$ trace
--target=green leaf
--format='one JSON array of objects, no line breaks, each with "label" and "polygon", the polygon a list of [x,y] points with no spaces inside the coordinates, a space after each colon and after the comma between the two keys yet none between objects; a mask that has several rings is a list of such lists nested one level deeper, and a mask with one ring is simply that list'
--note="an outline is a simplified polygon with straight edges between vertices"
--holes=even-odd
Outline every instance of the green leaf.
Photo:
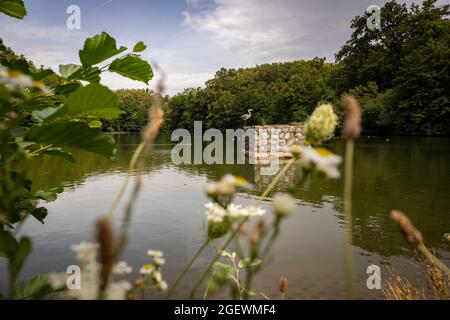
[{"label": "green leaf", "polygon": [[27,13],[23,0],[3,0],[1,1],[0,2],[0,12],[15,18],[22,19]]},{"label": "green leaf", "polygon": [[29,211],[32,216],[36,219],[43,224],[44,224],[44,220],[48,214],[48,210],[44,207],[37,207],[39,208],[34,207],[29,210]]},{"label": "green leaf", "polygon": [[104,134],[97,129],[90,128],[87,124],[80,122],[72,122],[67,121],[61,122],[34,126],[26,133],[25,138],[28,141],[33,141],[37,143],[48,144],[65,147],[72,147],[104,155],[104,156],[111,157],[115,155],[115,144],[113,138]]},{"label": "green leaf", "polygon": [[261,260],[257,259],[251,260],[250,258],[246,258],[239,261],[238,266],[240,268],[245,268],[259,265],[263,262]]},{"label": "green leaf", "polygon": [[82,48],[79,53],[81,63],[85,67],[89,67],[95,65],[108,59],[128,49],[124,47],[117,48],[115,39],[105,32],[102,33],[91,38],[86,39],[83,50]]},{"label": "green leaf", "polygon": [[217,280],[222,280],[222,281],[231,279],[235,276],[235,271],[233,267],[229,265],[220,262],[216,262],[213,266],[214,274],[214,278]]},{"label": "green leaf", "polygon": [[138,53],[138,52],[142,52],[148,47],[143,43],[145,42],[139,41],[140,42],[136,43],[133,49],[133,52]]},{"label": "green leaf", "polygon": [[16,250],[17,246],[17,242],[15,238],[8,232],[0,228],[0,257],[10,257],[12,253]]},{"label": "green leaf", "polygon": [[99,68],[95,67],[84,67],[80,65],[69,64],[67,65],[60,65],[59,68],[61,76],[70,81],[75,80],[82,80],[87,81],[93,83],[100,83],[100,76],[101,72]]},{"label": "green leaf", "polygon": [[75,81],[71,82],[69,82],[64,84],[60,84],[55,87],[55,94],[60,95],[68,96],[69,95],[76,90],[81,87],[81,84],[79,82]]},{"label": "green leaf", "polygon": [[115,94],[108,88],[99,84],[89,84],[88,86],[80,88],[68,97],[65,108],[58,113],[58,116],[63,116],[72,115],[77,117],[84,116],[91,116],[108,119],[113,119],[118,117],[122,112],[118,106],[118,100]]},{"label": "green leaf", "polygon": [[88,123],[88,124],[90,128],[101,128],[103,125],[101,121],[95,120]]},{"label": "green leaf", "polygon": [[59,107],[50,107],[40,110],[33,110],[31,114],[33,119],[40,123],[45,121],[45,120],[53,115],[63,107],[61,106]]},{"label": "green leaf", "polygon": [[42,155],[48,155],[61,158],[73,163],[75,163],[75,159],[71,153],[67,152],[60,148],[50,148],[40,153]]},{"label": "green leaf", "polygon": [[18,283],[15,288],[15,294],[14,299],[20,300],[29,299],[39,299],[43,297],[47,293],[51,291],[51,288],[49,284],[48,277],[45,275],[37,275],[31,279],[24,281]]},{"label": "green leaf", "polygon": [[14,279],[16,278],[22,268],[22,267],[32,248],[31,241],[28,237],[22,237],[19,241],[17,247],[15,251],[12,255],[10,259],[10,267],[11,267],[10,271],[13,278]]},{"label": "green leaf", "polygon": [[114,60],[109,67],[109,71],[115,72],[125,77],[127,77],[133,80],[141,81],[147,84],[153,77],[153,73],[152,68],[149,63],[143,60],[139,57],[132,55],[127,55],[126,57],[119,59]]},{"label": "green leaf", "polygon": [[67,65],[59,65],[59,71],[62,77],[66,79],[69,79],[70,75],[71,76],[78,71],[83,68],[81,65],[69,64]]},{"label": "green leaf", "polygon": [[45,191],[38,191],[33,195],[36,199],[40,199],[49,202],[51,202],[56,200],[58,194],[63,192],[63,188],[52,188],[52,189]]}]

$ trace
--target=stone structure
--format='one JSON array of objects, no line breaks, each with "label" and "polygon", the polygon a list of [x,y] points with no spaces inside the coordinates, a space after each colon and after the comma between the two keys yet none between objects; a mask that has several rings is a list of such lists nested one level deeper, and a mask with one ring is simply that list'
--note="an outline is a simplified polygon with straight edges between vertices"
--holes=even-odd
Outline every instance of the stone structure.
[{"label": "stone structure", "polygon": [[244,130],[253,129],[252,133],[254,136],[254,144],[252,147],[250,141],[247,139],[245,144],[247,156],[253,156],[256,161],[267,160],[271,158],[277,157],[280,159],[285,159],[290,158],[289,150],[292,145],[301,145],[304,139],[303,130],[303,124],[294,124],[292,125],[261,125],[244,127]]}]

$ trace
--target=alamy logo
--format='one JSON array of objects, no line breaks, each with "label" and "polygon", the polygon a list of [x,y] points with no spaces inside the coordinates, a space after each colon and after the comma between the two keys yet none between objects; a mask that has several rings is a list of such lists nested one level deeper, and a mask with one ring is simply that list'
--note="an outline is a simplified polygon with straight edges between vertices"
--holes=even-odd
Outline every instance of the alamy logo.
[{"label": "alamy logo", "polygon": [[367,27],[371,30],[380,30],[381,28],[381,10],[379,6],[375,5],[371,5],[366,9],[366,13],[370,15],[369,16],[367,20]]},{"label": "alamy logo", "polygon": [[368,266],[366,272],[369,276],[366,281],[366,285],[369,290],[372,290],[377,289],[377,290],[381,289],[381,270],[379,266],[373,264]]},{"label": "alamy logo", "polygon": [[71,5],[67,8],[66,13],[70,15],[69,16],[66,21],[66,25],[69,30],[77,30],[81,29],[81,10],[79,6],[75,5]]},{"label": "alamy logo", "polygon": [[[222,131],[212,128],[203,132],[202,121],[195,121],[194,126],[193,139],[190,131],[183,129],[177,129],[172,132],[171,139],[172,142],[179,142],[173,148],[171,154],[171,159],[173,163],[177,165],[184,164],[231,164],[262,164],[267,166],[261,167],[261,175],[274,175],[279,169],[279,153],[287,150],[281,150],[279,138],[280,134],[280,130],[275,128],[268,129],[257,134],[255,130],[251,128],[245,129],[227,129],[224,134]],[[210,142],[207,146],[203,147],[203,142]]]},{"label": "alamy logo", "polygon": [[69,276],[67,278],[66,284],[68,289],[71,290],[80,290],[81,288],[81,270],[79,266],[75,265],[72,265],[67,268],[66,272]]}]

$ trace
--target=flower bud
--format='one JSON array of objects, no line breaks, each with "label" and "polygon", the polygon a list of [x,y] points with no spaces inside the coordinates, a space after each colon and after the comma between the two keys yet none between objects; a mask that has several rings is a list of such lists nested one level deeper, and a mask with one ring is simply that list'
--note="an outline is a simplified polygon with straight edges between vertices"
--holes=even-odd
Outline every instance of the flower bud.
[{"label": "flower bud", "polygon": [[302,148],[301,147],[297,145],[293,145],[290,149],[289,151],[291,154],[295,159],[299,159],[301,155],[302,151]]},{"label": "flower bud", "polygon": [[295,210],[296,206],[296,202],[294,198],[288,194],[286,193],[277,193],[273,198],[273,208],[275,212],[275,214],[281,217],[285,217],[289,215]]},{"label": "flower bud", "polygon": [[232,223],[228,217],[226,217],[220,222],[208,221],[208,236],[209,240],[214,240],[222,237],[227,234],[230,229],[232,225]]},{"label": "flower bud", "polygon": [[331,104],[326,104],[318,106],[306,122],[304,130],[305,138],[306,143],[313,145],[320,145],[324,141],[329,139],[333,135],[336,128],[338,118],[334,112]]},{"label": "flower bud", "polygon": [[284,294],[285,293],[288,291],[288,281],[287,277],[281,277],[280,280],[280,284],[279,288],[280,292]]}]

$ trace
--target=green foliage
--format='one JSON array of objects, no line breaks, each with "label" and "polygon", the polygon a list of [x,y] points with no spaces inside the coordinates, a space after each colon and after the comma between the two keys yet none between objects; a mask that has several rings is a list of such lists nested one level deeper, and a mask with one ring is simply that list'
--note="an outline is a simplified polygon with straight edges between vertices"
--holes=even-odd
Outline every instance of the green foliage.
[{"label": "green foliage", "polygon": [[15,18],[22,19],[27,13],[23,0],[2,0],[0,3],[0,12]]},{"label": "green foliage", "polygon": [[34,126],[29,130],[25,136],[25,140],[43,144],[77,148],[111,157],[115,154],[115,145],[113,137],[103,134],[100,130],[90,128],[87,124],[79,122],[62,121],[60,122]]},{"label": "green foliage", "polygon": [[115,94],[106,87],[99,84],[90,84],[77,90],[69,96],[64,107],[57,111],[57,115],[60,117],[71,117],[75,116],[82,117],[89,116],[107,119],[113,119],[118,117],[122,113],[118,107],[118,100]]},{"label": "green foliage", "polygon": [[[151,66],[136,56],[127,55],[101,67],[94,66],[126,50],[124,47],[117,48],[115,39],[105,33],[86,39],[84,47],[80,52],[81,65],[75,64],[60,65],[60,76],[50,70],[37,68],[23,57],[16,55],[0,41],[0,230],[0,256],[7,260],[9,275],[9,297],[17,299],[31,299],[42,298],[51,291],[46,277],[38,276],[27,281],[16,283],[21,270],[32,249],[31,240],[26,236],[16,239],[14,230],[30,216],[43,223],[47,215],[47,209],[38,204],[57,200],[57,195],[64,190],[58,187],[52,189],[33,191],[33,182],[27,178],[26,161],[33,157],[48,156],[57,157],[73,163],[77,160],[65,148],[75,148],[103,155],[109,158],[114,156],[116,149],[114,139],[100,131],[104,121],[115,121],[122,113],[117,95],[106,87],[98,83],[102,72],[106,72],[108,68],[129,78],[141,80],[147,83],[153,76]],[[0,11],[21,15],[11,3],[19,3],[23,5],[22,1],[1,1]],[[139,42],[134,50],[142,51],[146,48],[145,44]]]},{"label": "green foliage", "polygon": [[153,75],[152,69],[149,63],[143,60],[139,57],[132,55],[128,55],[123,58],[114,60],[109,67],[109,71],[115,72],[121,75],[129,78],[135,80],[144,82],[146,85],[152,79]]},{"label": "green foliage", "polygon": [[[236,128],[244,125],[272,123],[288,123],[305,120],[319,102],[327,100],[334,100],[334,92],[327,85],[332,66],[321,59],[317,58],[310,61],[297,61],[285,63],[277,63],[258,66],[254,68],[238,69],[222,69],[216,73],[215,78],[206,82],[206,88],[188,89],[170,99],[169,104],[168,120],[170,128],[191,128],[195,120],[203,121],[207,127],[226,128]],[[241,115],[246,114],[248,109],[253,109],[252,118],[245,124],[241,119]]]},{"label": "green foliage", "polygon": [[[207,81],[204,89],[187,89],[169,100],[168,128],[191,128],[195,120],[203,121],[206,127],[233,128],[257,124],[275,124],[305,121],[319,103],[326,102],[337,105],[337,114],[343,116],[338,102],[340,96],[347,92],[355,93],[363,108],[363,129],[367,132],[384,133],[388,132],[433,135],[450,135],[450,89],[449,85],[450,37],[449,5],[435,6],[436,0],[426,0],[420,5],[407,6],[393,1],[387,2],[381,10],[381,30],[371,30],[366,27],[369,14],[355,17],[350,24],[354,32],[336,55],[337,64],[330,64],[318,58],[307,61],[268,64],[246,69],[220,69],[212,80]],[[253,109],[252,118],[245,123],[239,117],[247,113],[247,109]]]},{"label": "green foliage", "polygon": [[[385,4],[382,10],[381,30],[370,30],[366,27],[367,15],[357,17],[352,21],[353,35],[336,55],[339,64],[338,71],[333,74],[333,85],[337,92],[352,91],[361,91],[362,86],[367,87],[367,92],[360,98],[365,110],[364,127],[369,130],[384,130],[388,127],[396,132],[403,133],[434,135],[449,135],[450,131],[448,124],[450,120],[450,90],[449,86],[450,36],[449,5],[435,6],[436,0],[426,0],[420,5],[413,4],[409,9],[405,5],[392,1]],[[372,91],[376,84],[376,94]]]},{"label": "green foliage", "polygon": [[15,294],[14,299],[22,300],[31,299],[40,299],[45,297],[45,295],[52,291],[48,279],[47,275],[37,275],[31,279],[17,283],[15,290]]},{"label": "green foliage", "polygon": [[139,43],[136,43],[133,49],[133,52],[138,53],[146,50],[147,46],[141,41],[137,42]]},{"label": "green foliage", "polygon": [[152,91],[144,89],[125,89],[123,90],[118,90],[114,93],[118,96],[118,104],[121,111],[121,116],[115,120],[103,121],[103,127],[105,131],[124,132],[138,132],[143,128],[144,128],[148,121],[148,111],[151,106],[153,93]]},{"label": "green foliage", "polygon": [[80,60],[84,67],[89,67],[95,65],[104,61],[110,58],[127,50],[127,48],[122,46],[118,49],[116,45],[116,40],[109,35],[105,32],[87,39],[84,45],[84,48],[79,52]]}]

